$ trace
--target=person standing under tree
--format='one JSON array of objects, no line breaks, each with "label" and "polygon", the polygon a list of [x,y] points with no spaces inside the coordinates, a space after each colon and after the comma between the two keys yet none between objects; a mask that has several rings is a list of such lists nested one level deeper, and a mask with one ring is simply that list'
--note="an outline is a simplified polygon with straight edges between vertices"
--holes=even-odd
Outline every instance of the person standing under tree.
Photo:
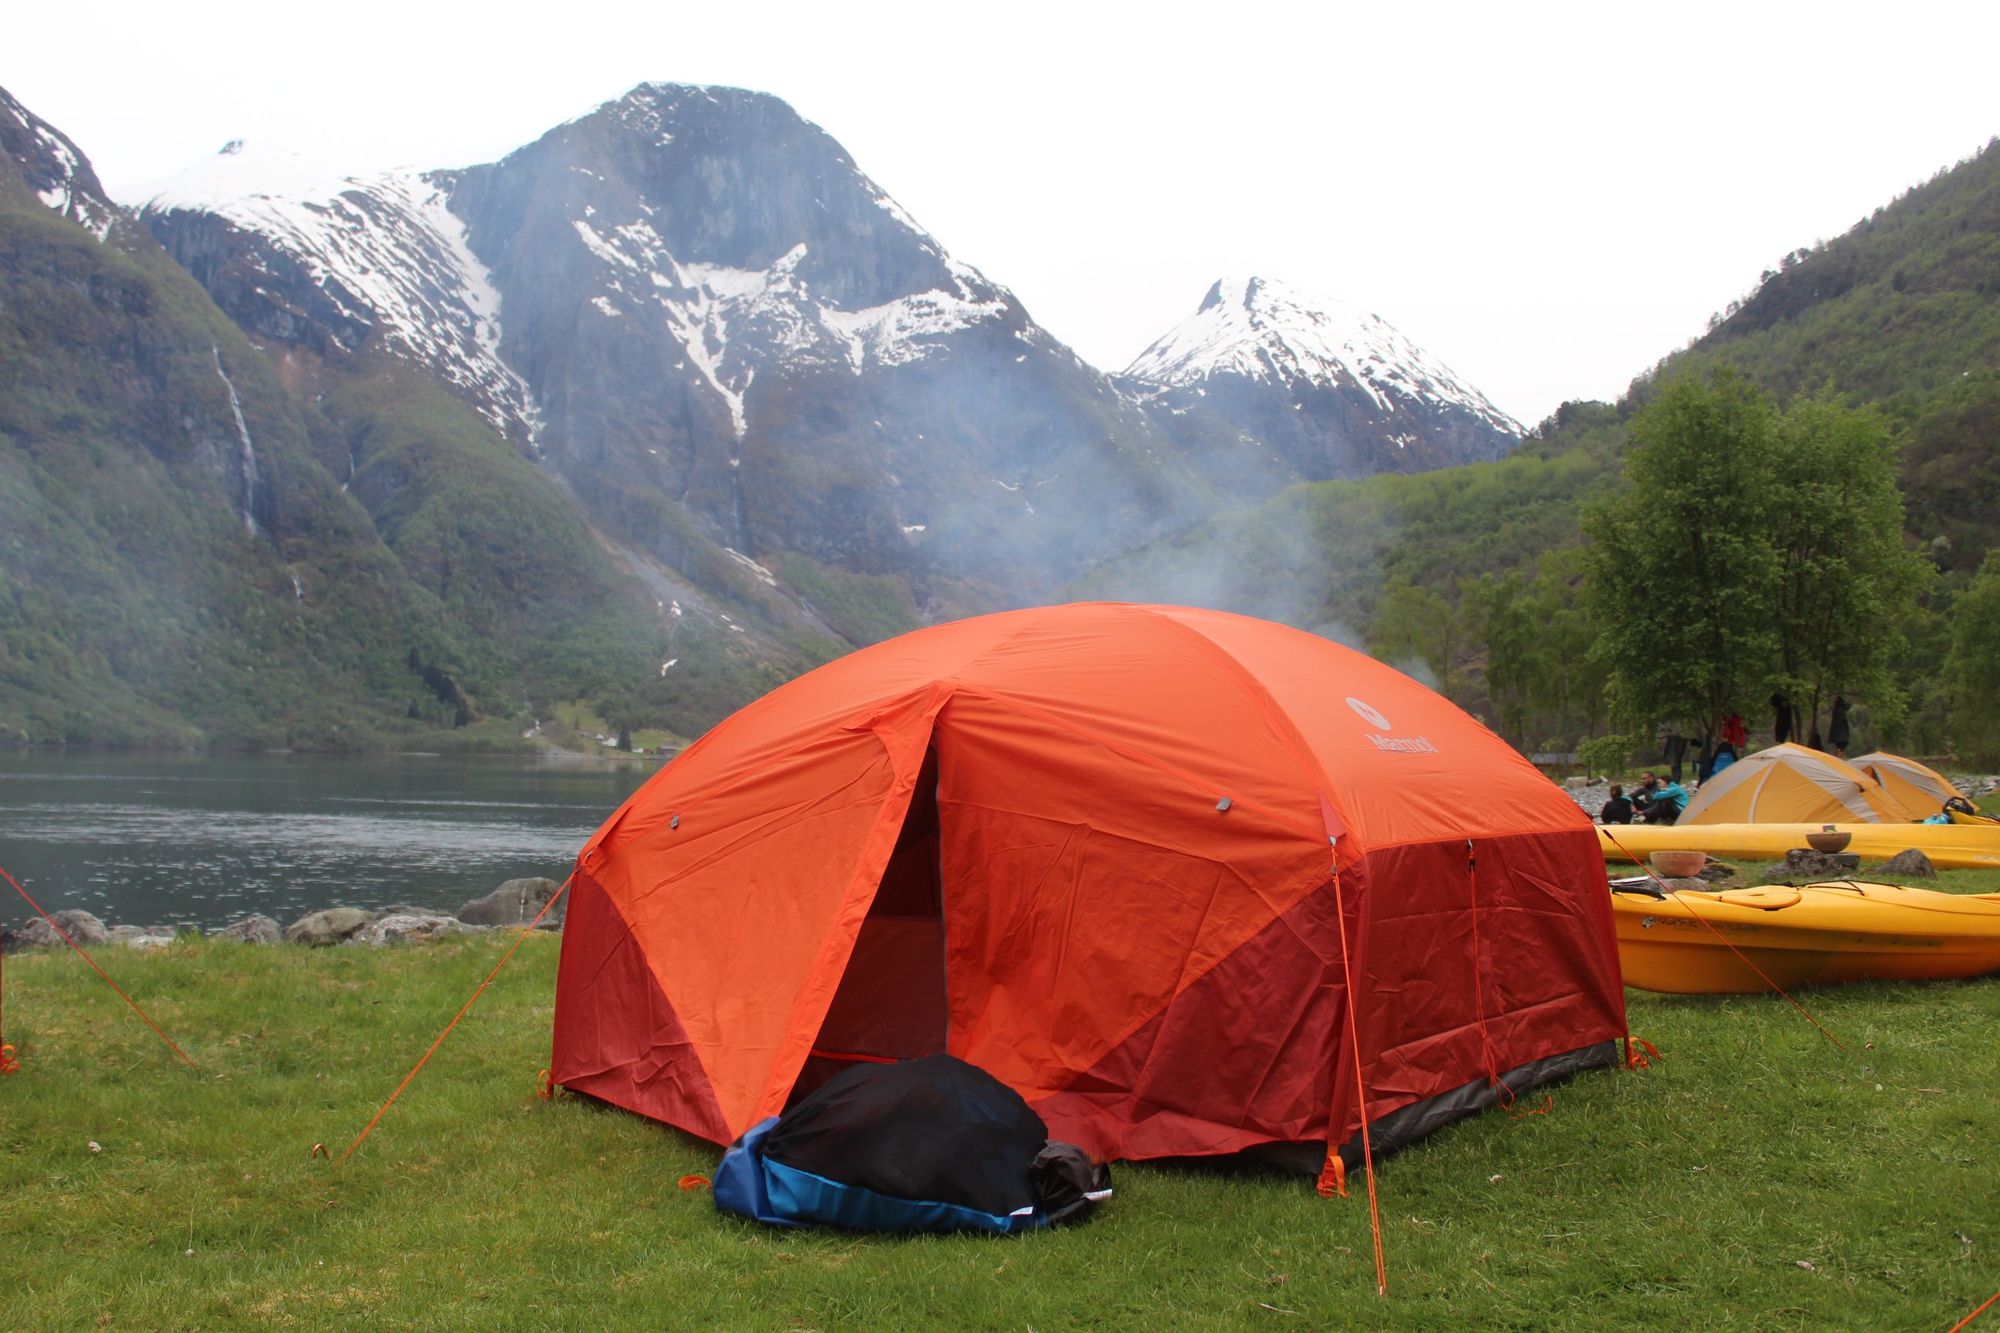
[{"label": "person standing under tree", "polygon": [[1832,704],[1830,724],[1827,739],[1836,757],[1845,758],[1851,737],[1848,714],[1849,706],[1843,695],[1837,693]]}]

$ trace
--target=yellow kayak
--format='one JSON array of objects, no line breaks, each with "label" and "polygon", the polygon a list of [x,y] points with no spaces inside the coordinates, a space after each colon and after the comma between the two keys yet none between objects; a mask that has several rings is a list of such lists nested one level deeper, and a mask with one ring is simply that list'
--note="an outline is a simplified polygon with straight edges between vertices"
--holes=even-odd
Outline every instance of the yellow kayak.
[{"label": "yellow kayak", "polygon": [[1761,993],[1770,989],[1859,981],[1968,978],[2000,970],[2000,895],[1959,895],[1862,882],[1840,881],[1796,887],[1763,886],[1714,892],[1659,892],[1657,885],[1615,887],[1612,895],[1618,948],[1626,986],[1675,994]]},{"label": "yellow kayak", "polygon": [[[1719,857],[1773,861],[1782,859],[1788,850],[1808,847],[1807,834],[1822,830],[1822,824],[1724,824],[1599,826],[1598,832],[1605,859],[1615,864],[1643,863],[1652,852],[1666,850],[1700,850]],[[2000,824],[1901,824],[1841,823],[1833,828],[1853,835],[1845,850],[1872,861],[1884,860],[1910,847],[1922,851],[1934,866],[1942,868],[2000,868]]]}]

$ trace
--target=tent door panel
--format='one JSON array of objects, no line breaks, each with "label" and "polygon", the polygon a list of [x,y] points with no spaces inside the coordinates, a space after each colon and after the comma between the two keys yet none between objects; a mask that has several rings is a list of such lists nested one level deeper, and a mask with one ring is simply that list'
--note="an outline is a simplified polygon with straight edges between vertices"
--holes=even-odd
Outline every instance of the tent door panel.
[{"label": "tent door panel", "polygon": [[899,838],[807,1063],[792,1091],[793,1101],[817,1087],[838,1070],[855,1061],[893,1061],[944,1052],[946,1034],[946,1004],[937,793],[937,752],[934,745],[927,755]]}]

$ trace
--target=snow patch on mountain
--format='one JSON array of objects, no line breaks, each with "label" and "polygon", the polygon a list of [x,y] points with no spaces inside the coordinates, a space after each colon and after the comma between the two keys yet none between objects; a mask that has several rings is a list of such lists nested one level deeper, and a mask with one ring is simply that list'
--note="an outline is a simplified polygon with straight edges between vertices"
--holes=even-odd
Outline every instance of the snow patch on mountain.
[{"label": "snow patch on mountain", "polygon": [[1279,281],[1251,277],[1225,278],[1215,283],[1193,316],[1150,346],[1122,372],[1128,379],[1164,387],[1189,388],[1201,393],[1205,381],[1228,376],[1283,385],[1354,386],[1385,416],[1416,402],[1435,409],[1462,409],[1499,431],[1518,436],[1522,425],[1498,409],[1484,395],[1381,318],[1340,301],[1302,295]]},{"label": "snow patch on mountain", "polygon": [[429,367],[472,400],[502,431],[518,427],[533,443],[541,417],[528,386],[501,356],[502,323],[499,296],[489,273],[467,245],[465,224],[448,209],[448,178],[407,168],[364,177],[339,174],[298,154],[238,141],[186,172],[154,188],[142,209],[149,216],[185,211],[211,214],[244,231],[255,233],[296,260],[342,315],[372,330],[382,346]]},{"label": "snow patch on mountain", "polygon": [[[84,227],[102,243],[117,215],[116,207],[100,192],[92,170],[76,147],[62,134],[0,90],[0,106],[25,136],[14,153],[27,181],[44,205]],[[9,134],[6,139],[14,141],[18,136]]]},{"label": "snow patch on mountain", "polygon": [[[685,348],[689,360],[728,405],[739,439],[746,431],[743,398],[759,362],[776,357],[792,361],[844,364],[857,376],[869,367],[894,367],[923,359],[953,333],[1008,316],[1009,299],[971,267],[949,260],[950,288],[932,288],[861,309],[844,309],[818,296],[799,272],[809,247],[801,241],[767,268],[751,269],[678,259],[646,219],[610,226],[594,218],[571,220],[583,247],[606,267],[605,286],[628,298],[625,275],[646,279],[653,299]],[[905,218],[884,195],[878,199],[901,220]]]},{"label": "snow patch on mountain", "polygon": [[850,366],[858,375],[866,365],[895,366],[922,359],[938,342],[959,331],[973,327],[984,321],[1004,318],[1008,304],[997,292],[982,297],[961,284],[956,292],[934,289],[854,312],[821,308],[821,322],[845,341]]}]

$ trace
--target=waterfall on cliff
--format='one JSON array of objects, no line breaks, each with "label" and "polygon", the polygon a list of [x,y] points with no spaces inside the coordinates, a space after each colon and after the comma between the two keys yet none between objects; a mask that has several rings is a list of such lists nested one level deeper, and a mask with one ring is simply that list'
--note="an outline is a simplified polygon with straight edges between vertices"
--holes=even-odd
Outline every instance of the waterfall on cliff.
[{"label": "waterfall on cliff", "polygon": [[226,388],[239,439],[243,474],[242,512],[247,532],[254,537],[258,530],[253,515],[257,469],[257,462],[253,444],[241,406],[239,397],[220,360],[219,349],[212,345],[211,350],[216,370]]}]

